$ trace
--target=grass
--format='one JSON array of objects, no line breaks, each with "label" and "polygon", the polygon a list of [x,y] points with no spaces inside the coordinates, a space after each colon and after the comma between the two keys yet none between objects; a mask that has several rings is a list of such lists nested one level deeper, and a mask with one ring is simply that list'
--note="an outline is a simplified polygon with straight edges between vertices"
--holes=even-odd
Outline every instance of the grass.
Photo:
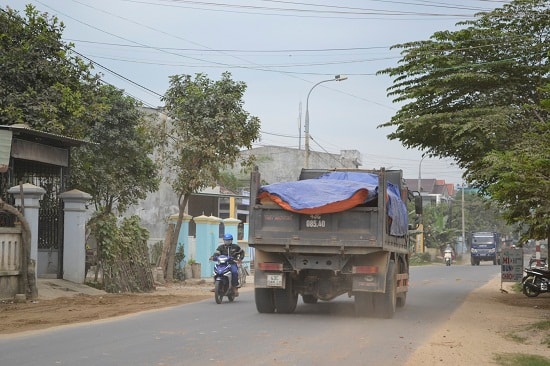
[{"label": "grass", "polygon": [[519,281],[519,283],[514,283],[511,288],[512,288],[512,290],[516,293],[521,293],[522,291],[522,285]]},{"label": "grass", "polygon": [[510,334],[506,334],[505,337],[506,338],[512,341],[523,344],[524,343],[527,341],[527,337],[524,337],[519,335],[515,333],[508,333]]},{"label": "grass", "polygon": [[504,354],[497,354],[494,359],[497,365],[504,366],[550,366],[550,359],[540,356],[534,355],[530,355],[518,353],[506,353]]},{"label": "grass", "polygon": [[531,325],[528,329],[542,332],[546,332],[546,333],[541,341],[541,345],[546,345],[549,349],[550,347],[550,320],[543,320],[545,321],[540,321]]}]

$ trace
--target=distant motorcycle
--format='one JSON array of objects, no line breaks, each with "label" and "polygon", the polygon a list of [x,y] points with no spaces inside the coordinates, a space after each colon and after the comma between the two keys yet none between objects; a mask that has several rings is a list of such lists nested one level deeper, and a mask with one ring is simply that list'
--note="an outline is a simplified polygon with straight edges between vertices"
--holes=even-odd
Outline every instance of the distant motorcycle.
[{"label": "distant motorcycle", "polygon": [[550,271],[545,269],[539,268],[525,268],[524,270],[526,273],[522,280],[522,292],[528,297],[535,297],[542,293],[550,291]]},{"label": "distant motorcycle", "polygon": [[543,257],[542,257],[539,259],[536,258],[534,254],[530,259],[529,262],[529,268],[535,268],[548,267],[547,258]]},{"label": "distant motorcycle", "polygon": [[452,258],[453,256],[451,251],[447,250],[444,253],[444,258],[446,266],[450,266],[452,263]]},{"label": "distant motorcycle", "polygon": [[232,257],[225,255],[219,255],[218,257],[214,257],[213,260],[216,261],[214,268],[214,284],[215,282],[214,292],[215,300],[217,304],[221,304],[224,296],[231,302],[238,296],[236,288],[232,286],[232,280],[231,265],[234,261]]}]

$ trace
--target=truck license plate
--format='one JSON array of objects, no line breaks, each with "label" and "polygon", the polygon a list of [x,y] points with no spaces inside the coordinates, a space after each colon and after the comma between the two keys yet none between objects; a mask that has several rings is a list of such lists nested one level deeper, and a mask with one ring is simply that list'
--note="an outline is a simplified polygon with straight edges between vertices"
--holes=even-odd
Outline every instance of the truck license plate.
[{"label": "truck license plate", "polygon": [[283,275],[281,274],[268,274],[267,277],[267,286],[270,287],[282,287],[283,285]]}]

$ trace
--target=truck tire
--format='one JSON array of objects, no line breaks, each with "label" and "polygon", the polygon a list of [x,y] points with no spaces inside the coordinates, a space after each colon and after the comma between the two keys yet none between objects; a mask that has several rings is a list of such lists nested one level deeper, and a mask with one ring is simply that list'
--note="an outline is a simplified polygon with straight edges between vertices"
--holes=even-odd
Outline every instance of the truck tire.
[{"label": "truck tire", "polygon": [[368,316],[372,316],[374,313],[374,304],[373,293],[367,292],[356,292],[354,296],[354,305],[356,317],[357,316],[363,317]]},{"label": "truck tire", "polygon": [[316,296],[308,294],[309,295],[302,295],[303,302],[306,304],[315,304],[318,302],[318,298]]},{"label": "truck tire", "polygon": [[274,289],[274,302],[277,313],[289,314],[294,312],[297,306],[298,294],[293,292],[292,279],[287,275],[286,289]]},{"label": "truck tire", "polygon": [[274,313],[275,309],[273,289],[267,288],[255,288],[255,302],[258,313]]},{"label": "truck tire", "polygon": [[374,308],[376,316],[382,318],[389,319],[393,317],[395,313],[396,307],[396,287],[395,264],[393,260],[390,260],[388,267],[388,270],[386,278],[386,293],[374,293]]}]

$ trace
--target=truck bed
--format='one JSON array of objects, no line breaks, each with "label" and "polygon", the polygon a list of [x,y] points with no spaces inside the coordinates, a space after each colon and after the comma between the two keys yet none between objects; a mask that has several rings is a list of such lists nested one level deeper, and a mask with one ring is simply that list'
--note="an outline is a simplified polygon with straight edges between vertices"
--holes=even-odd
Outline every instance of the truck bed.
[{"label": "truck bed", "polygon": [[[407,238],[389,235],[390,218],[385,214],[387,208],[384,195],[377,195],[375,200],[364,205],[360,205],[348,210],[340,212],[319,214],[303,214],[289,211],[270,201],[257,202],[255,198],[252,202],[256,202],[251,211],[251,223],[249,244],[254,247],[272,252],[329,254],[366,254],[381,250],[389,250],[401,253],[408,253]],[[385,187],[386,181],[386,175],[382,174],[380,185]],[[312,177],[311,172],[306,178]]]}]

